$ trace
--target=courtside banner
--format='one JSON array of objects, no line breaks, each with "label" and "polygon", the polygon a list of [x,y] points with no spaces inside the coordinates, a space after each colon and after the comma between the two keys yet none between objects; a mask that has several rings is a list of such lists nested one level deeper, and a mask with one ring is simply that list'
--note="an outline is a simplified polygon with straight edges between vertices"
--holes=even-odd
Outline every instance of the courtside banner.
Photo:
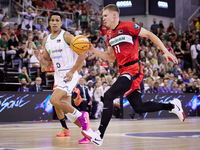
[{"label": "courtside banner", "polygon": [[[186,117],[187,116],[196,116],[197,113],[196,112],[200,105],[200,95],[194,95],[194,93],[190,93],[174,94],[167,93],[151,94],[146,94],[146,93],[141,95],[142,97],[142,101],[145,102],[151,101],[161,103],[167,103],[171,102],[174,98],[179,98],[177,99],[181,100],[183,109],[184,109]],[[146,113],[143,113],[145,119],[146,118],[161,118],[174,117],[178,117],[174,114],[172,114],[165,110],[162,110],[162,111]],[[130,118],[130,114],[134,113],[133,112],[133,110],[130,104],[126,98],[127,97],[123,97],[121,100],[121,104],[123,109],[122,112],[122,118]]]},{"label": "courtside banner", "polygon": [[49,100],[51,96],[51,93],[41,92],[42,93],[32,92],[12,92],[0,91],[0,122],[7,122],[26,121],[31,121],[48,120],[52,120],[52,117],[53,107]]}]

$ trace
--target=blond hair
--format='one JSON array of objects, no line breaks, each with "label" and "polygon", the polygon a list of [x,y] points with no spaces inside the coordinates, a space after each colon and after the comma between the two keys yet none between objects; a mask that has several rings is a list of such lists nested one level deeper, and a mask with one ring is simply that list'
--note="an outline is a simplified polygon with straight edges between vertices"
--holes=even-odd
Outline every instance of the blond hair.
[{"label": "blond hair", "polygon": [[103,11],[108,9],[109,10],[117,12],[119,15],[120,13],[120,9],[114,4],[110,4],[106,6],[103,8]]}]

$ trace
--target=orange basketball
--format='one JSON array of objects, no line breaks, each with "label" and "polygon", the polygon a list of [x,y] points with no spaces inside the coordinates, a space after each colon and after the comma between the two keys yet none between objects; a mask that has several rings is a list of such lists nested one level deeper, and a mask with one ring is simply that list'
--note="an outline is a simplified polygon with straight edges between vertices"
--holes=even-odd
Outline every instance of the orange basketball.
[{"label": "orange basketball", "polygon": [[78,54],[82,54],[84,53],[89,49],[90,45],[88,38],[86,38],[86,37],[82,35],[77,35],[79,36],[75,36],[71,41],[70,46],[72,50]]}]

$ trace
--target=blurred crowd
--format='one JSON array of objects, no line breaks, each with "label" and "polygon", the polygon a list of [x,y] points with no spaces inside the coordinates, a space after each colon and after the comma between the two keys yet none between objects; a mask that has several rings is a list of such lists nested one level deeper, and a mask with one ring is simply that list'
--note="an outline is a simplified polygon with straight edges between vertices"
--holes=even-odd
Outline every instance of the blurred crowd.
[{"label": "blurred crowd", "polygon": [[[1,38],[0,43],[0,58],[2,63],[18,65],[18,70],[19,74],[26,74],[22,70],[24,65],[29,75],[23,76],[26,80],[26,85],[35,83],[26,78],[34,71],[36,72],[34,79],[37,77],[42,77],[38,79],[43,79],[43,76],[49,80],[49,79],[53,80],[53,67],[48,71],[42,74],[39,62],[34,55],[34,50],[42,50],[43,48],[42,41],[44,37],[51,33],[50,27],[45,25],[45,20],[39,18],[37,24],[34,24],[34,19],[38,16],[48,16],[53,11],[62,11],[63,17],[63,29],[74,35],[83,35],[87,37],[95,47],[101,51],[107,52],[106,33],[108,29],[104,24],[101,16],[103,7],[101,4],[96,11],[88,1],[76,1],[66,2],[66,0],[25,0],[23,1],[19,0],[18,3],[23,4],[27,11],[25,12],[20,12],[17,5],[14,7],[17,13],[21,15],[24,18],[21,24],[14,23],[13,29],[10,25],[8,17],[5,14],[1,8],[0,13],[0,19],[1,23],[0,28],[0,34]],[[193,26],[187,26],[187,30],[181,32],[181,35],[177,34],[177,30],[174,26],[172,22],[169,22],[169,26],[165,27],[162,20],[157,21],[155,17],[152,21],[151,32],[158,36],[168,50],[178,58],[178,64],[173,63],[170,59],[168,61],[165,57],[161,49],[154,44],[149,39],[139,37],[139,59],[143,66],[144,74],[144,78],[141,87],[142,92],[147,93],[194,93],[198,94],[200,86],[200,37],[200,17],[195,17]],[[85,59],[85,63],[80,73],[82,77],[79,85],[86,88],[90,98],[88,98],[82,93],[83,98],[87,99],[88,102],[95,100],[99,103],[105,92],[116,80],[119,75],[118,67],[116,62],[111,62],[104,60],[89,52],[87,52],[87,58]],[[115,104],[116,108],[120,108],[119,99],[115,99]],[[137,22],[135,18],[132,18],[132,21],[143,27],[143,22]],[[32,6],[41,10],[36,12],[31,6]],[[43,82],[41,84],[47,84],[49,83]],[[100,113],[94,115],[98,116]]]}]

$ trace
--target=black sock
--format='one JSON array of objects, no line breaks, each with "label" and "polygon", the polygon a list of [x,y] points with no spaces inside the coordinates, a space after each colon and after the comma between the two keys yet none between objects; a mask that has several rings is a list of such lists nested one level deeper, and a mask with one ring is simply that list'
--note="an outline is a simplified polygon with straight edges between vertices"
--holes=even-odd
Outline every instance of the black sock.
[{"label": "black sock", "polygon": [[66,126],[65,118],[64,118],[60,120],[60,122],[62,126],[63,127],[67,129],[68,129],[67,124]]},{"label": "black sock", "polygon": [[163,109],[166,110],[170,110],[171,111],[174,107],[174,105],[170,103],[168,104],[163,104]]}]

